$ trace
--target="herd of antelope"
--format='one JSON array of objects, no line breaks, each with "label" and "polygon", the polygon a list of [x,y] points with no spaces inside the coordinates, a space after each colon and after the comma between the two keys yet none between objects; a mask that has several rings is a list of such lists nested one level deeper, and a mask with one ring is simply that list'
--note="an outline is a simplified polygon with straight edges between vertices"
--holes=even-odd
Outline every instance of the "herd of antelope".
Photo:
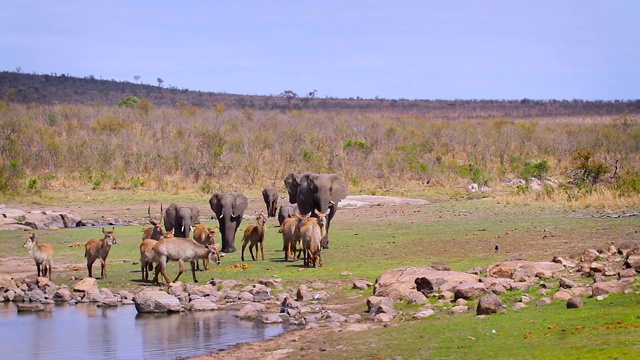
[{"label": "herd of antelope", "polygon": [[[184,270],[184,263],[190,261],[193,281],[198,282],[195,271],[200,269],[198,261],[202,260],[202,270],[208,270],[210,260],[219,265],[221,256],[217,239],[219,232],[218,227],[212,228],[203,224],[197,224],[193,230],[193,238],[175,237],[172,229],[163,229],[163,212],[161,204],[160,213],[160,221],[156,222],[151,215],[149,205],[148,210],[149,223],[153,226],[143,230],[142,240],[139,246],[142,281],[149,281],[149,271],[156,270],[152,283],[159,284],[159,274],[163,276],[165,282],[169,284],[170,280],[166,273],[166,265],[168,261],[177,261],[179,265],[178,273],[172,282],[176,282]],[[291,212],[284,217],[279,216],[280,227],[278,232],[282,234],[285,262],[290,259],[299,260],[302,253],[304,266],[323,266],[320,254],[322,249],[321,242],[326,233],[326,218],[328,214],[315,211],[314,215]],[[107,230],[102,228],[103,237],[91,239],[84,244],[89,278],[93,276],[92,266],[96,260],[100,259],[102,279],[107,278],[107,259],[112,245],[117,243],[114,228]],[[256,212],[256,223],[246,226],[242,240],[241,260],[244,261],[245,248],[249,244],[249,253],[254,261],[258,260],[258,249],[263,261],[267,218],[276,214],[260,212]],[[36,264],[37,276],[48,277],[51,281],[54,250],[51,244],[37,242],[35,233],[31,233],[23,246],[29,251]]]}]

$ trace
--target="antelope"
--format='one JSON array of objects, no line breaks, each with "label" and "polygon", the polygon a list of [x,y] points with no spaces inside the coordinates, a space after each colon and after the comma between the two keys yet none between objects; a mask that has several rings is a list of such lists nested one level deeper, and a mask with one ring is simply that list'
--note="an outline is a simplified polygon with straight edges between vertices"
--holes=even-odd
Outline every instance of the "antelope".
[{"label": "antelope", "polygon": [[[241,260],[244,261],[244,252],[247,244],[250,243],[249,247],[249,251],[253,260],[255,261],[258,255],[258,248],[260,248],[262,260],[265,260],[264,253],[264,241],[266,230],[267,217],[262,210],[259,214],[256,212],[256,225],[250,225],[245,229],[242,241],[243,241],[241,257]],[[256,252],[255,258],[252,250],[255,246]]]},{"label": "antelope", "polygon": [[38,243],[36,239],[35,233],[32,233],[25,242],[23,246],[25,248],[29,251],[35,262],[37,270],[37,277],[43,277],[48,276],[48,279],[51,280],[52,274],[52,269],[54,250],[51,244],[45,243]]},{"label": "antelope", "polygon": [[[209,245],[214,247],[219,248],[216,238],[219,231],[219,227],[211,228],[203,224],[198,224],[194,229],[193,239],[197,242],[202,245]],[[203,263],[203,269],[208,271],[209,265],[209,260],[204,258]],[[196,261],[196,270],[200,271],[199,262],[200,261]]]},{"label": "antelope", "polygon": [[326,213],[319,212],[315,210],[317,217],[311,217],[308,215],[300,219],[300,227],[301,241],[303,249],[304,261],[304,266],[307,267],[313,265],[313,267],[322,266],[322,262],[321,255],[322,247],[321,243],[322,239],[326,233]]},{"label": "antelope", "polygon": [[161,216],[159,222],[155,222],[152,218],[150,214],[150,204],[148,210],[149,221],[152,226],[143,230],[142,240],[149,239],[159,240],[163,236],[164,232],[162,227],[163,219],[163,214],[162,203],[160,212]]},{"label": "antelope", "polygon": [[166,283],[169,284],[169,279],[166,273],[166,265],[169,260],[178,261],[179,267],[179,271],[173,282],[176,282],[184,270],[184,262],[187,261],[191,262],[192,277],[194,282],[198,282],[195,272],[195,261],[199,259],[208,259],[213,261],[220,266],[220,256],[218,250],[212,246],[199,244],[193,239],[177,237],[162,237],[153,247],[153,260],[157,263],[153,282],[159,285],[159,274],[161,273]]},{"label": "antelope", "polygon": [[299,259],[299,256],[302,250],[296,255],[296,249],[301,240],[299,223],[301,218],[299,214],[296,214],[291,217],[285,219],[281,225],[278,232],[282,234],[283,240],[283,249],[285,253],[285,261],[288,261],[290,255],[295,260]]},{"label": "antelope", "polygon": [[99,258],[101,262],[101,278],[107,278],[106,260],[110,251],[111,245],[118,243],[114,235],[115,228],[107,232],[103,227],[102,230],[104,236],[102,239],[90,239],[85,245],[85,252],[84,256],[87,258],[87,266],[89,277],[92,277],[92,264]]},{"label": "antelope", "polygon": [[145,282],[149,280],[149,271],[153,270],[154,257],[153,248],[158,241],[154,239],[146,239],[141,242],[139,246],[140,254],[140,258],[142,278]]}]

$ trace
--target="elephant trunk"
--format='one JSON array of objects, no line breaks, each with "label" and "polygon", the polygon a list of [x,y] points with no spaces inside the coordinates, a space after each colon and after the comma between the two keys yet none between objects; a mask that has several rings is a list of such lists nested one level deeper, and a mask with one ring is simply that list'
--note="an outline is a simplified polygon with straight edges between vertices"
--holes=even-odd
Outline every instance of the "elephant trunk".
[{"label": "elephant trunk", "polygon": [[241,218],[237,221],[233,221],[236,219],[229,215],[224,215],[219,218],[219,225],[220,231],[222,238],[222,252],[231,253],[236,251],[235,242],[235,237],[236,231],[239,225]]}]

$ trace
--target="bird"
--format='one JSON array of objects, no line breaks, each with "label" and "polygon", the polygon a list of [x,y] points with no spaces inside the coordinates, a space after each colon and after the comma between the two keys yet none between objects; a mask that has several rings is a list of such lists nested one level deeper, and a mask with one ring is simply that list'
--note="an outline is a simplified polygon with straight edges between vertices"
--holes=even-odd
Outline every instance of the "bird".
[{"label": "bird", "polygon": [[495,251],[497,252],[499,249],[499,244],[496,244],[494,248]]}]

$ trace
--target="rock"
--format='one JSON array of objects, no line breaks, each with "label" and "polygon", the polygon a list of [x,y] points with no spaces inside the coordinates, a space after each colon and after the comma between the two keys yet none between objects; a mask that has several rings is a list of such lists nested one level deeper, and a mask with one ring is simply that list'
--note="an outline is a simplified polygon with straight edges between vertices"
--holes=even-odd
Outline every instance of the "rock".
[{"label": "rock", "polygon": [[258,316],[258,311],[254,307],[250,305],[246,305],[237,312],[234,316],[241,319],[256,319]]},{"label": "rock", "polygon": [[204,284],[206,285],[196,286],[191,288],[188,292],[190,296],[193,295],[197,295],[201,297],[206,297],[211,295],[215,293],[216,292],[216,288],[210,284]]},{"label": "rock", "polygon": [[488,294],[480,298],[478,302],[477,311],[477,315],[487,315],[497,313],[502,313],[506,312],[506,308],[498,296],[492,293],[488,293]]},{"label": "rock", "polygon": [[269,288],[265,287],[263,288],[259,288],[254,291],[253,296],[253,301],[256,302],[261,302],[269,300],[273,298],[273,297]]},{"label": "rock", "polygon": [[199,299],[189,302],[186,308],[191,311],[211,311],[216,310],[219,308],[216,304],[209,300],[205,298],[199,298]]},{"label": "rock", "polygon": [[291,309],[298,310],[301,308],[301,304],[295,300],[289,297],[286,297],[281,303],[281,312],[286,312],[286,310]]},{"label": "rock", "polygon": [[17,312],[40,312],[45,310],[45,308],[43,304],[39,303],[18,303],[16,304],[17,308]]},{"label": "rock", "polygon": [[429,267],[435,270],[440,271],[451,271],[451,267],[448,265],[444,263],[440,262],[434,262],[429,265]]},{"label": "rock", "polygon": [[591,249],[586,249],[581,256],[581,260],[584,262],[592,262],[596,260],[600,255],[597,250]]},{"label": "rock", "polygon": [[2,274],[0,274],[0,290],[5,289],[5,290],[16,289],[17,287],[16,283],[10,275]]},{"label": "rock", "polygon": [[637,275],[637,271],[632,268],[627,268],[629,269],[622,269],[618,271],[618,277],[621,278],[633,278]]},{"label": "rock", "polygon": [[640,242],[627,242],[620,244],[618,247],[618,253],[623,256],[626,257],[631,254],[636,252],[640,252]]},{"label": "rock", "polygon": [[380,308],[393,309],[394,305],[394,301],[392,298],[388,297],[371,296],[367,298],[367,308],[368,308],[367,312],[371,314],[375,314],[379,312],[384,311]]},{"label": "rock", "polygon": [[238,300],[241,301],[249,302],[253,301],[254,297],[255,296],[246,291],[243,291],[238,294]]},{"label": "rock", "polygon": [[105,296],[96,288],[94,289],[90,289],[85,292],[84,299],[89,302],[100,302],[105,299]]},{"label": "rock", "polygon": [[455,293],[455,299],[467,299],[476,298],[486,293],[487,289],[485,284],[480,282],[463,282],[456,288]]},{"label": "rock", "polygon": [[640,271],[640,254],[636,255],[630,255],[625,262],[625,267],[628,268],[634,269],[636,272]]},{"label": "rock", "polygon": [[535,304],[538,306],[545,306],[551,304],[552,300],[550,299],[552,298],[544,297],[540,299],[539,299],[537,303]]},{"label": "rock", "polygon": [[516,311],[524,308],[528,306],[523,302],[516,302],[512,307],[513,310],[517,310]]},{"label": "rock", "polygon": [[582,298],[580,297],[571,297],[571,298],[567,300],[567,304],[566,305],[568,309],[577,308],[581,308],[584,306],[584,302]]},{"label": "rock", "polygon": [[182,306],[179,300],[174,296],[162,291],[154,290],[143,290],[135,296],[134,301],[136,309],[139,313],[155,313],[174,312],[178,312],[182,310]]},{"label": "rock", "polygon": [[559,284],[560,287],[565,289],[569,289],[577,286],[576,285],[573,281],[572,281],[568,279],[564,278],[561,278]]},{"label": "rock", "polygon": [[428,302],[428,300],[426,296],[421,292],[412,292],[407,296],[407,300],[409,304],[424,304]]},{"label": "rock", "polygon": [[98,287],[97,280],[94,278],[90,277],[86,277],[79,282],[74,285],[74,291],[86,292],[87,291],[93,289],[97,289]]},{"label": "rock", "polygon": [[[385,272],[378,278],[374,287],[374,296],[390,297],[393,299],[407,298],[408,294],[416,291],[416,286],[415,279],[425,277],[431,284],[446,283],[450,283],[454,286],[464,282],[476,282],[480,279],[478,275],[451,271],[441,271],[435,270],[429,267],[403,267],[389,270]],[[444,291],[444,289],[434,287],[434,290]]]},{"label": "rock", "polygon": [[309,289],[306,285],[300,285],[297,291],[296,296],[296,300],[299,301],[309,301],[313,299],[313,296]]},{"label": "rock", "polygon": [[628,288],[628,283],[618,280],[612,280],[610,281],[606,281],[594,283],[592,286],[592,292],[593,296],[605,295],[612,294],[619,294],[625,292]]},{"label": "rock", "polygon": [[54,293],[53,298],[54,301],[65,302],[69,302],[71,299],[71,293],[69,289],[67,288],[60,288]]},{"label": "rock", "polygon": [[282,317],[277,313],[270,313],[262,316],[262,322],[265,324],[269,324],[282,323],[283,321]]},{"label": "rock", "polygon": [[363,317],[359,314],[351,314],[346,317],[346,322],[349,323],[354,323],[359,322],[362,318]]},{"label": "rock", "polygon": [[487,276],[499,278],[513,278],[517,271],[520,276],[527,274],[532,274],[537,277],[544,278],[552,277],[557,272],[563,270],[564,266],[558,263],[552,262],[540,262],[521,260],[511,260],[492,264],[487,267]]},{"label": "rock", "polygon": [[125,290],[120,290],[118,293],[119,296],[120,294],[121,299],[125,300],[132,300],[134,299],[134,295],[129,292]]},{"label": "rock", "polygon": [[389,314],[385,313],[378,313],[373,317],[373,321],[376,322],[383,322],[387,323],[391,321],[393,318],[394,317]]},{"label": "rock", "polygon": [[565,267],[569,268],[573,268],[577,266],[577,262],[571,259],[566,258],[557,256],[553,258],[552,262],[560,264]]},{"label": "rock", "polygon": [[532,284],[528,282],[514,282],[510,283],[510,290],[513,291],[528,291],[532,288]]},{"label": "rock", "polygon": [[35,288],[26,292],[25,291],[25,296],[29,301],[34,302],[40,302],[45,299],[45,293],[41,290],[37,288]]},{"label": "rock", "polygon": [[353,288],[356,289],[365,290],[374,285],[370,282],[365,280],[355,280],[353,284]]},{"label": "rock", "polygon": [[435,314],[435,311],[432,309],[426,309],[422,310],[413,315],[413,318],[421,319],[424,318],[431,316]]},{"label": "rock", "polygon": [[560,300],[566,301],[573,297],[573,294],[571,290],[567,289],[561,289],[553,295],[551,299],[555,301]]},{"label": "rock", "polygon": [[455,314],[456,313],[463,313],[468,311],[469,309],[469,307],[465,305],[457,305],[459,306],[455,306],[449,309],[450,312]]}]

